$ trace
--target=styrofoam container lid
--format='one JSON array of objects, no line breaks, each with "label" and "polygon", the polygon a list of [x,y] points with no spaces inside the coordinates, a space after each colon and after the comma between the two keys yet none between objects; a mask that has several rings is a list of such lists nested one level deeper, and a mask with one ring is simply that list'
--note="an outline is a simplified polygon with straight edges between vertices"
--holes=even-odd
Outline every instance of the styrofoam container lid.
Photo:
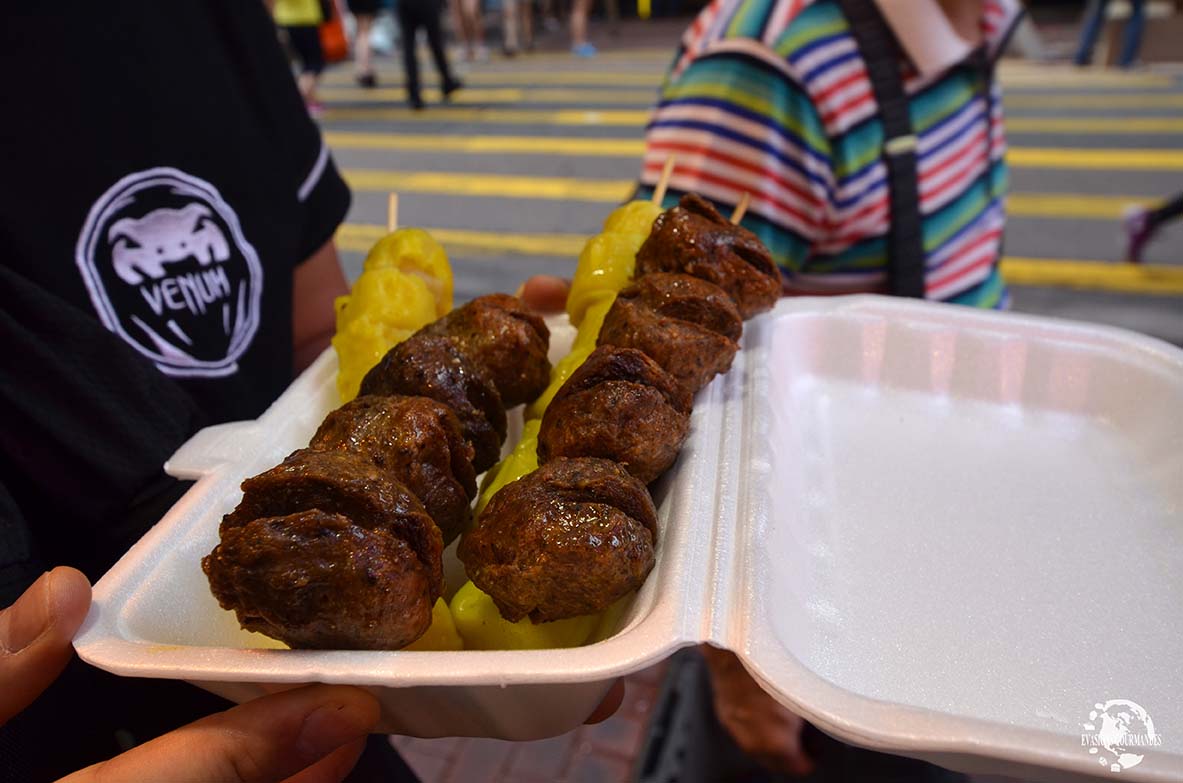
[{"label": "styrofoam container lid", "polygon": [[[734,367],[697,396],[689,439],[675,467],[653,488],[660,515],[657,564],[611,639],[568,650],[464,652],[287,651],[240,629],[233,615],[216,606],[199,563],[217,541],[218,521],[240,500],[239,483],[304,445],[335,400],[335,358],[328,352],[257,421],[216,426],[197,434],[166,466],[171,474],[199,482],[96,586],[94,607],[75,643],[84,660],[120,675],[181,678],[239,700],[300,682],[354,683],[370,688],[383,703],[385,729],[426,736],[473,734],[523,740],[562,733],[582,721],[615,678],[642,668],[683,646],[703,642],[733,649],[770,694],[828,732],[860,745],[927,759],[951,768],[1055,779],[1086,774],[1144,781],[1183,779],[1183,350],[1117,329],[920,302],[862,296],[787,300],[748,324]],[[566,351],[573,332],[560,324],[551,342],[554,356]],[[452,589],[458,586],[454,556],[448,553]]]}]

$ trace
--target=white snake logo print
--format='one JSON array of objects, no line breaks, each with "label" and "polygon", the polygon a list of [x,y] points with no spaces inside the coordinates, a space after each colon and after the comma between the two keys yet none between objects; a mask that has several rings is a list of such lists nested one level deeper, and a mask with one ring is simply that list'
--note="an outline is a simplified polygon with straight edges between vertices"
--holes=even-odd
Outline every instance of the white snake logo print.
[{"label": "white snake logo print", "polygon": [[211,184],[173,168],[156,168],[124,177],[93,205],[77,244],[76,260],[95,308],[104,325],[157,365],[163,373],[183,377],[218,377],[235,373],[237,362],[257,332],[263,275],[255,250],[244,237],[236,214]]}]

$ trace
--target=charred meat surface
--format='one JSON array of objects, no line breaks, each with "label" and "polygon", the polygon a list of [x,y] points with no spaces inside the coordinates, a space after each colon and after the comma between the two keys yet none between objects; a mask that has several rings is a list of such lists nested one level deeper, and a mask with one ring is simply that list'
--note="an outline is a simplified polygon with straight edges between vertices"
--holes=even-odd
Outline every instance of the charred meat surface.
[{"label": "charred meat surface", "polygon": [[363,378],[360,391],[361,395],[402,395],[427,397],[450,407],[460,421],[465,438],[474,448],[473,466],[477,474],[485,471],[497,461],[507,428],[505,409],[493,381],[481,365],[466,357],[450,338],[417,333],[390,350],[376,366]]},{"label": "charred meat surface", "polygon": [[548,359],[549,331],[542,318],[515,297],[503,294],[492,294],[477,298],[421,329],[419,334],[450,338],[464,355],[480,363],[489,374],[506,408],[532,401],[543,391],[549,382],[550,364]]},{"label": "charred meat surface", "polygon": [[263,473],[245,480],[242,485],[243,497],[238,506],[222,519],[221,530],[223,541],[230,530],[260,518],[280,517],[315,509],[344,516],[353,524],[366,529],[385,530],[408,545],[424,567],[434,599],[442,593],[442,537],[439,529],[419,501],[403,484],[362,456],[348,452],[302,449],[295,452],[279,465]]},{"label": "charred meat surface", "polygon": [[604,321],[598,339],[598,345],[613,345],[641,350],[675,378],[693,395],[717,374],[728,371],[738,348],[737,340],[742,332],[742,321],[734,304],[723,290],[711,283],[685,274],[654,273],[644,276],[619,293]]},{"label": "charred meat surface", "polygon": [[686,194],[678,205],[659,215],[649,236],[637,254],[636,277],[658,272],[682,272],[711,282],[723,289],[734,301],[742,318],[746,319],[771,308],[782,292],[779,273],[767,249],[754,234],[740,226],[732,224],[708,202],[695,194]]},{"label": "charred meat surface", "polygon": [[398,649],[420,637],[430,624],[434,598],[430,575],[410,546],[384,528],[365,528],[342,515],[318,510],[308,510],[281,517],[263,517],[224,531],[220,544],[201,562],[214,594],[222,608],[235,612],[242,627],[279,639],[295,649]]},{"label": "charred meat surface", "polygon": [[460,421],[446,405],[424,397],[390,396],[361,396],[329,414],[310,442],[311,449],[348,451],[364,456],[404,484],[418,498],[441,531],[445,546],[469,526],[471,519],[470,503],[476,492],[475,473],[472,466],[473,449],[463,437]]},{"label": "charred meat surface", "polygon": [[504,618],[513,621],[526,617],[538,623],[600,612],[641,585],[654,564],[655,509],[644,486],[614,463],[603,459],[557,459],[500,490],[484,510],[475,529],[462,538],[459,554],[473,583],[492,597]]},{"label": "charred meat surface", "polygon": [[637,349],[603,346],[596,349],[559,390],[545,412],[540,426],[538,456],[542,463],[561,457],[597,457],[617,461],[631,474],[645,483],[651,482],[672,465],[689,431],[690,393],[650,358]]}]

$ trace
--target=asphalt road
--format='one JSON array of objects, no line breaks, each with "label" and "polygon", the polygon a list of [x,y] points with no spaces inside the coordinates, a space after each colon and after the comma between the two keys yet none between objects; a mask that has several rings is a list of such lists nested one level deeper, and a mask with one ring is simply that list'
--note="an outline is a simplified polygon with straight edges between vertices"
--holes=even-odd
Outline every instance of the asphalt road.
[{"label": "asphalt road", "polygon": [[[359,274],[363,253],[384,229],[388,191],[400,193],[400,224],[431,228],[447,248],[455,270],[457,297],[462,300],[491,291],[510,291],[533,273],[571,274],[583,239],[596,232],[614,204],[626,198],[639,168],[642,132],[647,111],[684,23],[632,23],[613,36],[601,28],[592,36],[603,48],[596,59],[578,59],[559,49],[458,66],[468,86],[451,105],[442,105],[432,88],[439,83],[424,51],[420,54],[429,109],[417,114],[406,107],[397,60],[380,58],[380,89],[366,92],[353,85],[351,67],[343,64],[326,75],[321,95],[327,107],[322,123],[337,161],[354,188],[354,205],[338,238],[350,279]],[[1013,173],[1004,270],[1014,286],[1014,310],[1100,322],[1130,328],[1183,345],[1183,222],[1164,232],[1146,255],[1147,269],[1121,264],[1120,215],[1127,204],[1152,201],[1183,190],[1183,70],[1170,68],[1129,73],[1010,61],[1002,67]],[[564,44],[558,35],[542,40],[553,48]]]}]

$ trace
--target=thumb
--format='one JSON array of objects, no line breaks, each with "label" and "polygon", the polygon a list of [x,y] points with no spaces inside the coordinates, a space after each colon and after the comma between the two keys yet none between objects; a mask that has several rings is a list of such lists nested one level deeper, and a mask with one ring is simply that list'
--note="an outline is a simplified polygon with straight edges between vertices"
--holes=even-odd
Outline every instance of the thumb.
[{"label": "thumb", "polygon": [[[377,701],[364,690],[346,686],[312,685],[263,697],[183,727],[100,764],[93,765],[64,779],[59,783],[124,783],[167,780],[174,783],[274,783],[307,770],[300,783],[337,783],[347,774],[357,756],[357,741],[365,738],[377,724],[380,710]],[[332,754],[332,760],[321,762]]]},{"label": "thumb", "polygon": [[90,584],[82,573],[72,568],[59,567],[41,576],[12,606],[0,612],[0,726],[5,723],[31,703],[60,673],[72,656],[71,639],[85,617],[90,604]]}]

